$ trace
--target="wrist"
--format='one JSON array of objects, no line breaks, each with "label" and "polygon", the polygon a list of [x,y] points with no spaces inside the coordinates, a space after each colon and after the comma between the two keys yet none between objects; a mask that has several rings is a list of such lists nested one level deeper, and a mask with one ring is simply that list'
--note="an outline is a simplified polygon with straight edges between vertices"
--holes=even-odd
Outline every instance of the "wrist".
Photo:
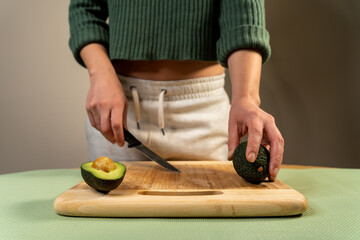
[{"label": "wrist", "polygon": [[247,94],[240,94],[242,95],[236,94],[238,95],[232,95],[232,99],[231,103],[234,104],[239,103],[243,103],[245,102],[254,104],[259,107],[261,103],[261,100],[259,95],[257,94],[253,95]]},{"label": "wrist", "polygon": [[90,77],[90,78],[99,76],[109,74],[114,74],[116,73],[113,66],[110,64],[111,65],[105,64],[107,65],[99,65],[89,68],[88,69],[88,73]]},{"label": "wrist", "polygon": [[90,78],[95,78],[100,75],[100,76],[106,74],[115,74],[115,70],[108,56],[107,51],[104,46],[101,45],[96,43],[92,43],[87,45],[82,49],[80,53],[81,57],[83,60],[88,71]]},{"label": "wrist", "polygon": [[114,78],[115,75],[116,77],[116,73],[113,67],[108,67],[104,66],[106,67],[101,67],[89,69],[88,70],[89,75],[90,79],[90,83],[92,84],[100,80],[102,80],[102,81]]}]

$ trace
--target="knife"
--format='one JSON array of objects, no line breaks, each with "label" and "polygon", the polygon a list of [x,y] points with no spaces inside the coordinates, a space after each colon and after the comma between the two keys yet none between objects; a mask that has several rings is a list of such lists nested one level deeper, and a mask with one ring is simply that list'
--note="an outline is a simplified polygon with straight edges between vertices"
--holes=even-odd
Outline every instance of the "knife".
[{"label": "knife", "polygon": [[155,153],[145,146],[128,131],[127,129],[123,128],[124,136],[126,142],[128,142],[128,148],[130,148],[134,147],[138,150],[144,155],[148,158],[157,163],[163,167],[171,171],[180,172],[182,172],[176,168],[169,163],[165,160],[163,159]]}]

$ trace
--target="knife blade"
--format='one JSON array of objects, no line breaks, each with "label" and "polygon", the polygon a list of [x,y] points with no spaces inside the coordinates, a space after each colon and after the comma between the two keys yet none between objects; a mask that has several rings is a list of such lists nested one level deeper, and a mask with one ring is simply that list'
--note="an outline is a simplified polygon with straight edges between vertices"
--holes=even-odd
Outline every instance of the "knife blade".
[{"label": "knife blade", "polygon": [[145,146],[128,131],[127,129],[123,128],[124,136],[126,142],[128,142],[128,148],[130,148],[134,147],[138,150],[144,155],[151,160],[157,163],[161,166],[171,171],[178,172],[182,172],[176,168],[165,160],[163,159],[155,153]]}]

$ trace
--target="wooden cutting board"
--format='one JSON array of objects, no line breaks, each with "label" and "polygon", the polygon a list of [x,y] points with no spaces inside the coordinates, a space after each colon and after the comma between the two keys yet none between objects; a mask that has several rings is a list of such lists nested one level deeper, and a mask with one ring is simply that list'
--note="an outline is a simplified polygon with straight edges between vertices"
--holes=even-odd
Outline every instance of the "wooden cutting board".
[{"label": "wooden cutting board", "polygon": [[249,183],[242,179],[235,171],[231,162],[197,161],[170,161],[174,166],[179,169],[181,173],[167,171],[153,162],[148,162],[126,162],[127,171],[123,182],[118,188],[106,194],[95,191],[84,182],[80,183],[58,196],[54,202],[54,209],[58,214],[72,216],[113,217],[245,217],[298,215],[305,211],[307,207],[306,197],[277,179],[275,182],[264,182],[258,185]]}]

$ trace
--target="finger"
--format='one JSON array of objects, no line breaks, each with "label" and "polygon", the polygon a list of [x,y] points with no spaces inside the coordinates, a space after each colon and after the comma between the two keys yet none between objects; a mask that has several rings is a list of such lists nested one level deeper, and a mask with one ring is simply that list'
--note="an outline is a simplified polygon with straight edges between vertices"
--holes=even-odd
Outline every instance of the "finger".
[{"label": "finger", "polygon": [[248,133],[248,141],[247,145],[246,154],[247,159],[249,162],[253,162],[255,161],[259,150],[260,144],[262,140],[263,134],[263,126],[261,122],[259,121],[255,121],[249,126]]},{"label": "finger", "polygon": [[114,144],[116,142],[115,139],[112,128],[111,124],[110,115],[110,110],[104,110],[101,112],[100,123],[100,130],[103,136],[109,141]]},{"label": "finger", "polygon": [[86,101],[86,109],[90,123],[91,123],[92,127],[96,128],[95,120],[93,115],[92,110],[93,105],[89,99],[89,95]]},{"label": "finger", "polygon": [[93,128],[94,126],[94,129],[96,125],[95,124],[94,116],[93,115],[91,111],[89,110],[87,110],[88,117],[90,122]]},{"label": "finger", "polygon": [[115,108],[113,108],[111,114],[111,124],[113,133],[117,144],[121,147],[125,146],[124,145],[123,125],[123,113],[121,108],[117,107]]},{"label": "finger", "polygon": [[228,160],[231,160],[233,156],[233,153],[238,144],[239,144],[240,140],[239,136],[238,125],[236,121],[229,120],[228,133],[229,133],[228,138]]},{"label": "finger", "polygon": [[86,109],[89,119],[89,120],[92,126],[98,130],[99,130],[99,128],[97,124],[96,113],[95,115],[96,111],[94,104],[88,104],[86,105]]},{"label": "finger", "polygon": [[270,151],[270,145],[268,144],[260,144],[263,146],[269,151]]},{"label": "finger", "polygon": [[267,138],[267,136],[265,130],[263,132],[263,136],[261,141],[261,145],[265,147],[269,152],[270,150],[270,143]]},{"label": "finger", "polygon": [[88,98],[86,102],[86,108],[89,118],[90,121],[92,126],[98,130],[100,131],[100,118],[97,110],[97,106],[96,101],[90,100],[88,95]]},{"label": "finger", "polygon": [[94,110],[93,109],[92,114],[94,120],[95,128],[100,131],[101,131],[101,124],[100,115],[98,111]]},{"label": "finger", "polygon": [[127,129],[127,115],[128,107],[128,103],[126,100],[123,112],[123,124],[126,129]]},{"label": "finger", "polygon": [[274,124],[271,125],[266,127],[266,131],[270,142],[271,142],[270,147],[271,151],[270,152],[270,168],[269,166],[270,175],[269,180],[274,182],[276,178],[283,160],[284,146],[284,140],[280,132]]}]

